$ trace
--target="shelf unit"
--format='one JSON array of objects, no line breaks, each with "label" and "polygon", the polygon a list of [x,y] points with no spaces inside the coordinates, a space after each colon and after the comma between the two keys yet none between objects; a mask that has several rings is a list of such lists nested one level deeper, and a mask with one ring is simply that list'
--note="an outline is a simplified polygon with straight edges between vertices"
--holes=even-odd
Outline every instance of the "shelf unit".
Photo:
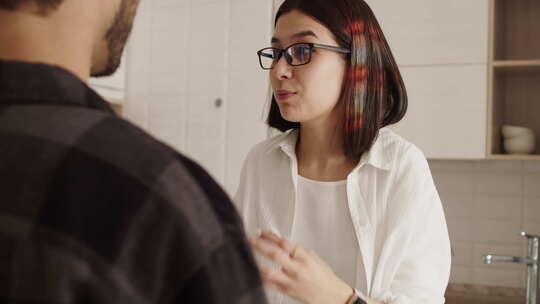
[{"label": "shelf unit", "polygon": [[[487,157],[491,159],[532,160],[540,160],[540,17],[540,0],[490,0],[489,74],[488,111]],[[535,151],[530,155],[511,155],[505,153],[502,142],[501,127],[505,124],[522,126],[535,130],[537,142]]]}]

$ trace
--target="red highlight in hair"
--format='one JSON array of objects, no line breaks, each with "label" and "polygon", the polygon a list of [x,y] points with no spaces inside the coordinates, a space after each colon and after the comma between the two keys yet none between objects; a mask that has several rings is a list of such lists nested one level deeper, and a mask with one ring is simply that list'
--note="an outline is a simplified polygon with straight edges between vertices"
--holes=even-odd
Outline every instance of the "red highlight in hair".
[{"label": "red highlight in hair", "polygon": [[367,75],[367,70],[366,66],[362,66],[356,68],[350,72],[349,77],[352,81],[361,82],[362,82],[366,79]]},{"label": "red highlight in hair", "polygon": [[364,32],[365,28],[365,22],[363,21],[357,21],[353,23],[352,23],[350,27],[353,34],[360,34]]},{"label": "red highlight in hair", "polygon": [[346,124],[345,125],[345,133],[348,134],[352,132],[354,132],[362,128],[363,123],[363,119],[361,117],[359,118],[348,120]]}]

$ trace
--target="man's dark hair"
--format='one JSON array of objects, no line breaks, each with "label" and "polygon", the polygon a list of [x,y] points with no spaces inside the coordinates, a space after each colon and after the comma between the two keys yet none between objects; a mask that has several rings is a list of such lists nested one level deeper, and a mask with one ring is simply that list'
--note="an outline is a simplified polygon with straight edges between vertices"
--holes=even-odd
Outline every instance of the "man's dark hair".
[{"label": "man's dark hair", "polygon": [[41,12],[46,12],[52,9],[54,9],[58,7],[63,1],[64,0],[0,0],[0,9],[15,10],[25,3],[34,3],[38,7]]},{"label": "man's dark hair", "polygon": [[[380,128],[397,123],[404,117],[408,105],[406,89],[398,67],[380,26],[371,9],[364,0],[286,0],[280,7],[275,20],[276,25],[281,16],[293,10],[297,10],[316,19],[333,33],[339,46],[351,50],[348,60],[348,74],[343,85],[340,102],[345,104],[345,116],[343,117],[344,145],[346,155],[354,159],[358,159],[370,149],[376,138]],[[276,100],[273,96],[267,122],[270,126],[283,131],[299,128],[299,123],[287,121],[281,115]]]}]

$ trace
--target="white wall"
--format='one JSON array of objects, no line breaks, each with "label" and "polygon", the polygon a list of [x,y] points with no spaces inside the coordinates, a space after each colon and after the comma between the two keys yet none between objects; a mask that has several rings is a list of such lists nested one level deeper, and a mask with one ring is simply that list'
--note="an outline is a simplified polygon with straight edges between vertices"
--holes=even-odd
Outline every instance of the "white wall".
[{"label": "white wall", "polygon": [[[268,90],[268,73],[259,69],[256,51],[269,43],[271,33],[272,2],[264,0],[156,0],[142,2],[131,40],[128,58],[125,116],[157,137],[201,163],[232,195],[236,191],[242,163],[250,148],[267,137],[263,116]],[[221,107],[215,104],[219,98],[222,102]]]}]

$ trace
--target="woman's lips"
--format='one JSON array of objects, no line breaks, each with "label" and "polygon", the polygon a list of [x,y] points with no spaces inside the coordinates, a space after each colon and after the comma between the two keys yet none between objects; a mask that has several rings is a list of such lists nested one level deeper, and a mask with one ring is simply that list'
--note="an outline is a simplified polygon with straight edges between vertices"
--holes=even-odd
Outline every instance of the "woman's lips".
[{"label": "woman's lips", "polygon": [[286,100],[296,95],[298,93],[293,92],[283,91],[279,91],[275,93],[277,99],[282,100]]}]

